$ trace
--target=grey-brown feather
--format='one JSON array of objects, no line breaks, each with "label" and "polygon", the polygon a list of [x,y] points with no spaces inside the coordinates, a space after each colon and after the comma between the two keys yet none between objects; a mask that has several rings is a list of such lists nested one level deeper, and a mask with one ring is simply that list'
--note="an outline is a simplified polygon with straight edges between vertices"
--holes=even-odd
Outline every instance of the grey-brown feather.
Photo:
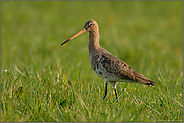
[{"label": "grey-brown feather", "polygon": [[[101,49],[100,52],[95,55],[94,59],[97,59],[91,61],[96,61],[96,65],[94,66],[92,66],[95,72],[97,70],[95,69],[100,69],[104,72],[109,76],[114,76],[120,81],[127,80],[132,82],[136,82],[147,85],[151,85],[154,86],[154,82],[150,80],[141,74],[132,69],[132,68],[120,59],[116,57],[110,53],[106,50],[105,49]],[[95,64],[93,63],[92,63],[93,65]],[[102,77],[101,75],[100,77]]]}]

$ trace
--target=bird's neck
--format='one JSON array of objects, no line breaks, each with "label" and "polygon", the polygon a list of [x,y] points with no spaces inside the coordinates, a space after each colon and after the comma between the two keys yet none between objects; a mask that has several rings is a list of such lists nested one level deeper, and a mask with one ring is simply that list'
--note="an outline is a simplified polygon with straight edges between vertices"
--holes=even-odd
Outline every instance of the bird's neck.
[{"label": "bird's neck", "polygon": [[88,46],[90,55],[92,52],[92,54],[97,53],[100,46],[99,45],[99,34],[98,30],[94,32],[90,31],[92,32],[89,32],[89,45]]}]

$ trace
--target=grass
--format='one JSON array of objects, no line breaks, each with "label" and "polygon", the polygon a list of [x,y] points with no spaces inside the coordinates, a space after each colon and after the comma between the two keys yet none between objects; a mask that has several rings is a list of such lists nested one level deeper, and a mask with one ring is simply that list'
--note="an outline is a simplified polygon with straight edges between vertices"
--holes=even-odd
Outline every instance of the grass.
[{"label": "grass", "polygon": [[[140,122],[183,122],[183,86],[182,41],[183,37],[182,28],[182,1],[156,2],[125,2],[123,1],[115,2],[40,2],[27,1],[18,2],[2,1],[1,4],[1,122],[56,122],[76,122],[74,121],[82,122],[86,121],[91,122]],[[153,87],[149,87],[141,84],[117,83],[117,90],[119,97],[119,102],[115,102],[115,97],[113,89],[109,83],[108,88],[108,94],[107,99],[103,100],[105,84],[103,80],[94,73],[90,65],[88,49],[88,34],[86,33],[69,42],[63,46],[59,45],[81,29],[90,18],[95,20],[99,23],[100,37],[100,45],[107,50],[127,63],[135,70],[143,74],[157,84]]]}]

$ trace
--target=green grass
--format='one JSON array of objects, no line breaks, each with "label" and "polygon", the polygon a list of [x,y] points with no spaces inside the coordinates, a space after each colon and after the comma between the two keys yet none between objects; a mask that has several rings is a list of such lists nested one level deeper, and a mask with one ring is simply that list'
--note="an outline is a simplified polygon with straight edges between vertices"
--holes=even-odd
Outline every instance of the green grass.
[{"label": "green grass", "polygon": [[[183,80],[182,47],[183,42],[182,23],[182,1],[171,2],[86,2],[16,2],[2,1],[1,4],[1,121],[8,122],[27,122],[39,121],[52,122],[56,121],[63,122],[77,121],[100,122],[105,121],[127,122],[131,121],[136,122],[141,121],[146,122],[183,122]],[[88,49],[88,32],[82,35],[62,46],[60,44],[77,32],[84,26],[85,22],[91,19],[95,20],[99,23],[100,37],[100,45],[107,50],[127,63],[135,70],[143,74],[157,84],[153,87],[134,83],[135,84],[117,83],[117,90],[119,97],[119,103],[116,102],[113,88],[109,83],[108,88],[108,94],[107,99],[103,100],[105,84],[103,80],[94,73],[90,65]]]}]

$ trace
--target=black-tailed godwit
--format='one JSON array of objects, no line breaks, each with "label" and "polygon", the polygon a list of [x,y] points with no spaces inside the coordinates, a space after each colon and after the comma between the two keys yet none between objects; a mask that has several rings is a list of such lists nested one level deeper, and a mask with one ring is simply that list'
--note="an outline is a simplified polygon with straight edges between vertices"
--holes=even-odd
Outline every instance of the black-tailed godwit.
[{"label": "black-tailed godwit", "polygon": [[89,44],[88,46],[89,50],[90,62],[93,69],[98,76],[105,80],[105,95],[103,99],[107,96],[107,86],[108,82],[113,86],[115,93],[117,101],[118,101],[118,97],[116,89],[116,83],[119,82],[128,82],[132,83],[135,82],[143,84],[148,85],[154,86],[155,83],[141,74],[132,69],[132,68],[123,61],[120,59],[116,57],[106,50],[100,47],[99,42],[99,30],[97,22],[93,20],[90,20],[86,22],[82,30],[81,30],[73,36],[61,44],[62,45],[73,39],[79,35],[87,31],[89,32]]}]

